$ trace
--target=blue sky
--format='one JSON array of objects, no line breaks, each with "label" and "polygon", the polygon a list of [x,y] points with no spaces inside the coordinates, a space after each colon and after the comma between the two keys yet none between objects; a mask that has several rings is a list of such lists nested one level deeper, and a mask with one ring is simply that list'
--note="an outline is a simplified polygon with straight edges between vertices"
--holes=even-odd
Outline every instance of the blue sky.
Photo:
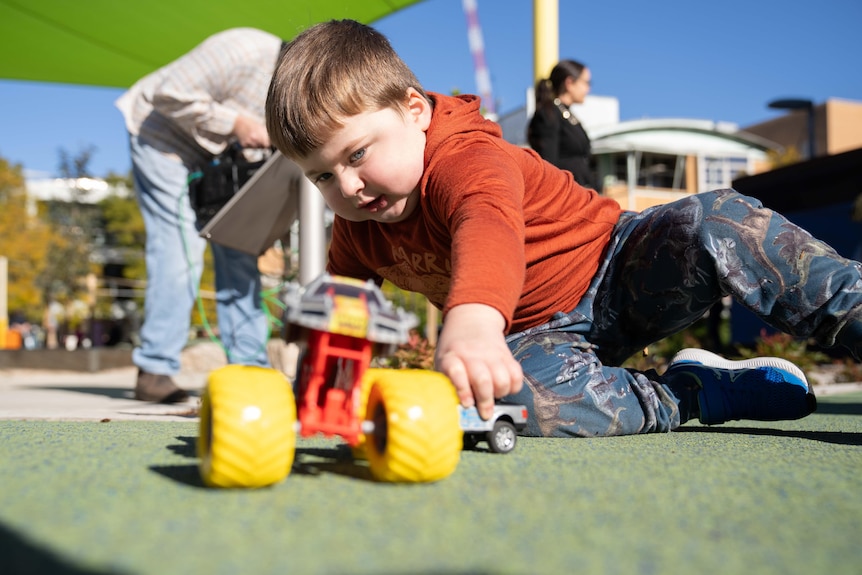
[{"label": "blue sky", "polygon": [[[780,97],[804,97],[820,103],[829,98],[862,100],[862,33],[862,0],[727,0],[717,3],[670,0],[647,2],[640,0],[559,0],[560,26],[560,57],[582,60],[592,69],[594,94],[619,98],[621,119],[656,118],[693,118],[732,122],[744,127],[782,114],[767,108],[767,102]],[[130,165],[123,122],[113,103],[122,90],[0,80],[0,156],[29,170],[56,174],[60,147],[73,154],[92,144],[96,149],[89,168],[96,175],[128,171]],[[428,90],[476,92],[475,80],[461,0],[426,0],[374,23],[389,39]],[[524,105],[533,74],[532,0],[477,0],[497,111],[505,113]]]}]

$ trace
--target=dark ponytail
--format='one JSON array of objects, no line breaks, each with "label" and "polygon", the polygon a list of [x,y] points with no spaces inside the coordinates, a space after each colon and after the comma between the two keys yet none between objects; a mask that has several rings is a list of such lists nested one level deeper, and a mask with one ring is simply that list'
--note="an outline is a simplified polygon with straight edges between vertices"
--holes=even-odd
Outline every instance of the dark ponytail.
[{"label": "dark ponytail", "polygon": [[550,104],[563,92],[566,79],[570,77],[575,81],[579,78],[586,66],[582,63],[574,60],[561,60],[551,71],[549,78],[539,80],[536,85],[535,92],[535,98],[536,108]]},{"label": "dark ponytail", "polygon": [[535,104],[537,109],[541,107],[552,103],[556,95],[553,89],[552,82],[548,79],[541,79],[536,83],[535,90]]}]

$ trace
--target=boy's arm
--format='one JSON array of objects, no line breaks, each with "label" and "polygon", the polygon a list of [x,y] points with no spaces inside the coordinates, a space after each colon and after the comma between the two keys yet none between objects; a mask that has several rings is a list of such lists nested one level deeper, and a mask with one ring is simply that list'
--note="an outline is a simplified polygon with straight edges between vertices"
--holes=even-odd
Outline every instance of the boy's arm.
[{"label": "boy's arm", "polygon": [[436,350],[435,367],[452,380],[463,406],[468,407],[475,405],[481,417],[485,419],[493,417],[494,399],[520,391],[523,383],[523,374],[520,364],[515,360],[506,344],[504,336],[506,321],[503,315],[493,307],[482,304],[463,304],[451,308],[446,315]]}]

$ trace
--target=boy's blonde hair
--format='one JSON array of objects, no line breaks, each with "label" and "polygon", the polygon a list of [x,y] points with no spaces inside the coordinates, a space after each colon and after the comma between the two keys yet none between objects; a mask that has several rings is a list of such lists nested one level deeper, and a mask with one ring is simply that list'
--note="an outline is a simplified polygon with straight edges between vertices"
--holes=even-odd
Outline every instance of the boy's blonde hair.
[{"label": "boy's blonde hair", "polygon": [[342,127],[344,119],[363,112],[391,108],[401,111],[406,103],[408,87],[428,98],[414,74],[393,49],[387,39],[373,28],[351,20],[333,20],[308,28],[288,44],[281,54],[269,88],[266,104],[266,122],[271,141],[286,157],[303,158],[323,144],[334,131]]}]

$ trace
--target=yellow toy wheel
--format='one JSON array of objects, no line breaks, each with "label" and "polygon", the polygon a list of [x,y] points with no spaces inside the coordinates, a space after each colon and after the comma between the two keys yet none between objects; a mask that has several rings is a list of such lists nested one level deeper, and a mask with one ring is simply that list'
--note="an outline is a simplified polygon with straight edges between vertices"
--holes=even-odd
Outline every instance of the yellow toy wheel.
[{"label": "yellow toy wheel", "polygon": [[280,482],[288,476],[293,462],[296,442],[296,406],[291,385],[282,373],[272,369],[251,366],[229,365],[213,371],[209,376],[202,400],[197,448],[201,476],[205,484],[212,487],[261,487]]},{"label": "yellow toy wheel", "polygon": [[375,370],[365,418],[374,422],[374,431],[366,437],[365,449],[372,474],[377,480],[391,482],[430,482],[442,479],[452,474],[457,466],[462,448],[463,436],[459,421],[458,402],[455,390],[449,379],[439,373],[427,370]]},{"label": "yellow toy wheel", "polygon": [[[380,376],[380,372],[385,372],[386,370],[379,368],[367,368],[360,382],[361,387],[360,392],[360,404],[357,412],[357,416],[360,421],[364,421],[366,413],[370,392],[374,382]],[[359,460],[367,460],[366,447],[366,443],[367,439],[364,433],[360,434],[358,445],[352,447],[352,454],[354,459]]]}]

